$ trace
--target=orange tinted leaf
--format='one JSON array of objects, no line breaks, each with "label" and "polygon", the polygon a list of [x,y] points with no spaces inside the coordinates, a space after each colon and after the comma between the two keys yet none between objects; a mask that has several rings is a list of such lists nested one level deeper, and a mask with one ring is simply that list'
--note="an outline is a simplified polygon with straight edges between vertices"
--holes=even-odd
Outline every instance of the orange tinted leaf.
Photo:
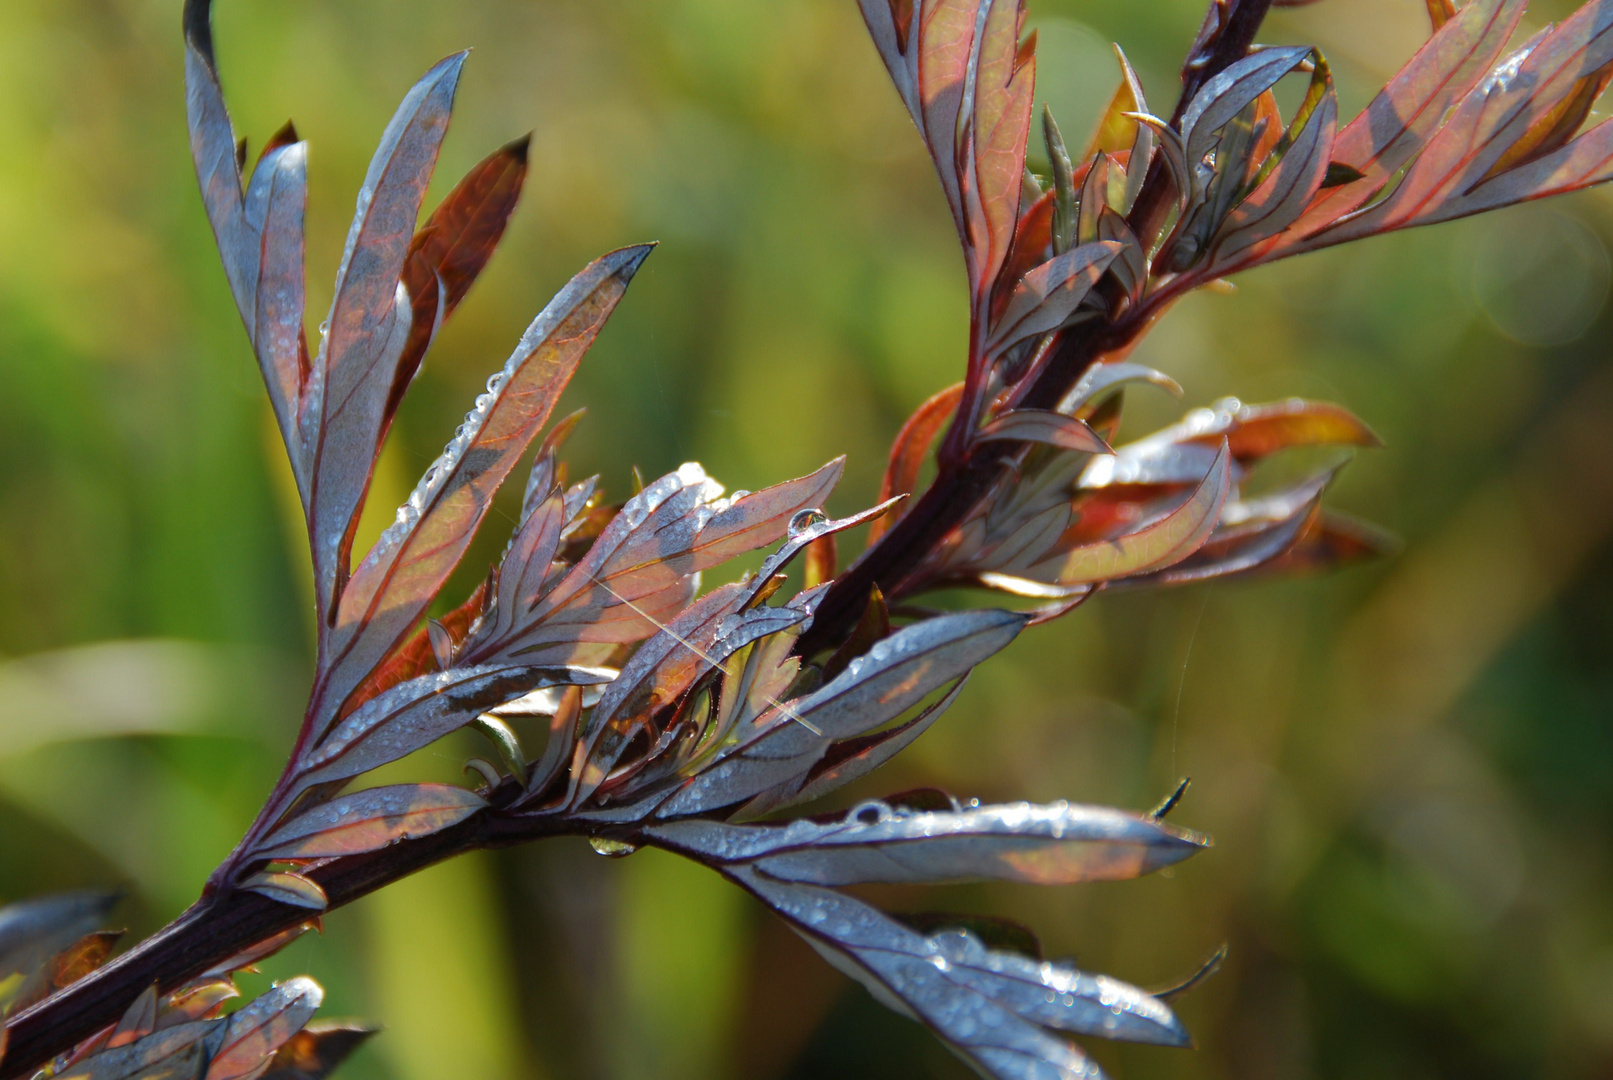
[{"label": "orange tinted leaf", "polygon": [[1180,561],[1198,549],[1213,531],[1230,487],[1231,453],[1224,444],[1207,475],[1186,502],[1154,523],[1114,539],[1083,546],[1034,568],[1028,576],[1066,586],[1101,582],[1161,568]]},{"label": "orange tinted leaf", "polygon": [[253,855],[267,859],[299,859],[333,857],[371,851],[405,839],[424,836],[459,823],[488,805],[473,792],[449,785],[421,784],[373,788],[337,797],[291,819],[267,837]]},{"label": "orange tinted leaf", "polygon": [[1019,61],[1020,0],[987,0],[988,10],[972,69],[974,104],[968,147],[974,174],[966,192],[976,297],[984,298],[993,286],[1010,246],[1018,218],[1026,141],[1030,125],[1034,76],[1034,59]]},{"label": "orange tinted leaf", "polygon": [[825,584],[834,578],[837,572],[838,557],[837,543],[833,535],[818,538],[807,546],[804,555],[803,588],[810,589]]},{"label": "orange tinted leaf", "polygon": [[336,1022],[311,1024],[291,1037],[276,1053],[270,1068],[264,1075],[263,1080],[324,1080],[364,1042],[376,1033],[376,1028]]},{"label": "orange tinted leaf", "polygon": [[63,952],[53,958],[49,978],[52,989],[59,989],[77,981],[97,969],[108,959],[124,931],[96,931],[84,936]]},{"label": "orange tinted leaf", "polygon": [[[916,488],[920,472],[931,445],[954,414],[962,398],[965,383],[959,382],[938,392],[921,404],[907,420],[894,440],[878,500],[884,502],[898,496],[912,494]],[[897,506],[870,526],[869,543],[874,544],[905,511],[905,506]]]},{"label": "orange tinted leaf", "polygon": [[[1379,437],[1350,411],[1331,403],[1292,399],[1287,401],[1241,407],[1224,432],[1234,457],[1241,462],[1256,460],[1291,446],[1350,445],[1374,448],[1383,446]],[[1197,436],[1190,441],[1208,444],[1219,442],[1223,433],[1212,431]]]},{"label": "orange tinted leaf", "polygon": [[409,337],[398,366],[386,413],[392,415],[419,366],[436,328],[451,315],[496,249],[518,200],[526,176],[529,135],[505,145],[473,168],[443,201],[412,240],[401,278],[409,293],[413,313]]},{"label": "orange tinted leaf", "polygon": [[1517,165],[1545,155],[1561,147],[1579,131],[1595,102],[1613,76],[1613,68],[1605,67],[1577,81],[1571,93],[1532,124],[1525,134],[1500,157],[1484,179],[1488,179],[1507,171]]},{"label": "orange tinted leaf", "polygon": [[225,1002],[240,996],[239,991],[231,979],[205,978],[191,983],[169,995],[160,1011],[158,1019],[158,1029],[215,1017]]},{"label": "orange tinted leaf", "polygon": [[959,125],[959,115],[965,99],[965,81],[972,49],[980,0],[925,0],[919,16],[917,71],[919,120],[961,237],[968,241],[956,163],[956,135]]},{"label": "orange tinted leaf", "polygon": [[1318,572],[1393,555],[1401,546],[1399,540],[1385,530],[1336,511],[1323,511],[1319,517],[1287,552],[1267,565],[1266,569],[1275,574]]},{"label": "orange tinted leaf", "polygon": [[1433,31],[1438,31],[1449,21],[1457,15],[1454,0],[1425,0]]},{"label": "orange tinted leaf", "polygon": [[1139,124],[1130,114],[1148,112],[1140,83],[1126,56],[1118,45],[1113,45],[1114,50],[1122,71],[1122,78],[1098,123],[1097,128],[1083,156],[1088,161],[1101,152],[1114,154],[1131,149],[1135,142]]}]

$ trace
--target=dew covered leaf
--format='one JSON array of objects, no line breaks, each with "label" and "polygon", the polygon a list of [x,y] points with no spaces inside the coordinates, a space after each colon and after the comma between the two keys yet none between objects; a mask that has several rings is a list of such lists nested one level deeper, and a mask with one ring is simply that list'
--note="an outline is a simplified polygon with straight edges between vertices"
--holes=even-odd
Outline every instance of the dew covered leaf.
[{"label": "dew covered leaf", "polygon": [[461,822],[486,807],[486,802],[475,793],[446,784],[405,784],[368,789],[334,798],[290,819],[267,836],[254,851],[254,857],[266,859],[310,859],[350,855],[375,850],[400,841],[433,833]]},{"label": "dew covered leaf", "polygon": [[333,727],[327,738],[298,764],[299,788],[345,780],[401,758],[464,726],[481,714],[543,686],[594,685],[609,682],[614,673],[607,669],[577,668],[529,669],[500,666],[460,667],[420,677],[398,685],[364,704]]},{"label": "dew covered leaf", "polygon": [[257,1076],[266,1063],[285,1043],[308,1023],[323,1000],[324,991],[317,983],[307,977],[297,977],[278,984],[229,1016],[222,1041],[213,1054],[204,1080],[237,1080]]},{"label": "dew covered leaf", "polygon": [[894,727],[838,741],[830,745],[823,756],[806,775],[759,796],[745,807],[747,816],[753,816],[776,809],[811,801],[872,772],[911,744],[940,718],[957,699],[969,679],[965,674],[943,696],[910,719]]},{"label": "dew covered leaf", "polygon": [[[466,659],[476,663],[500,656],[514,662],[567,662],[574,657],[577,643],[622,643],[648,637],[694,597],[698,572],[784,537],[797,513],[823,505],[841,475],[844,459],[837,459],[809,475],[762,490],[723,498],[723,489],[693,462],[651,483],[624,505],[581,559],[541,597],[517,588],[510,593],[514,612],[505,607],[467,647]],[[542,547],[515,546],[511,552],[520,560],[542,558]],[[527,580],[524,561],[503,566],[499,577],[513,573]]]},{"label": "dew covered leaf", "polygon": [[994,880],[1050,885],[1137,877],[1183,860],[1204,847],[1203,838],[1148,817],[1105,808],[1064,803],[995,805],[952,811],[915,812],[874,801],[861,803],[833,823],[803,819],[784,825],[736,825],[707,820],[676,821],[646,829],[646,835],[696,857],[724,865],[746,865],[773,879],[828,886],[875,883],[936,884]]},{"label": "dew covered leaf", "polygon": [[529,326],[518,346],[400,512],[398,521],[386,530],[355,571],[342,597],[333,633],[330,702],[337,706],[416,622],[459,561],[490,506],[494,494],[548,418],[562,390],[651,248],[643,245],[616,251],[595,261],[573,278]]},{"label": "dew covered leaf", "polygon": [[1095,1080],[1103,1074],[1065,1035],[1080,1034],[1173,1046],[1189,1045],[1188,1033],[1164,1003],[1127,984],[1060,965],[988,948],[966,930],[943,930],[927,937],[857,900],[827,888],[777,881],[752,868],[729,869],[728,874],[775,910],[831,964],[861,982],[882,1003],[925,1024],[980,1073],[1001,1080],[1052,1078]]}]

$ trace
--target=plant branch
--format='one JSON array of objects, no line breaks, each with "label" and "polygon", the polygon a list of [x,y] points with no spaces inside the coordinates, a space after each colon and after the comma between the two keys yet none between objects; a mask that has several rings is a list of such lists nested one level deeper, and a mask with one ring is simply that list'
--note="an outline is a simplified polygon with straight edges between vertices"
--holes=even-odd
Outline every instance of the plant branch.
[{"label": "plant branch", "polygon": [[[128,1005],[153,983],[165,994],[256,944],[312,918],[316,913],[243,890],[228,890],[204,897],[163,929],[118,958],[6,1021],[9,1046],[0,1068],[0,1080],[21,1080],[86,1038],[117,1021]],[[555,835],[586,833],[576,820],[562,816],[516,816],[493,811],[441,831],[403,841],[374,852],[332,860],[307,872],[326,892],[331,911],[424,868],[466,851],[509,846]],[[489,796],[498,805],[513,799],[519,790],[511,781]]]},{"label": "plant branch", "polygon": [[[973,405],[966,393],[938,458],[938,475],[898,522],[832,584],[818,606],[811,629],[801,638],[799,651],[806,656],[836,645],[859,619],[871,590],[876,585],[888,599],[899,599],[909,575],[987,493],[1021,445],[1004,441],[968,447],[962,428]],[[1105,353],[1121,347],[1147,327],[1146,311],[1135,309],[1120,316],[1071,328],[1062,335],[1041,374],[1016,397],[1015,407],[1051,409],[1091,364]],[[1171,122],[1178,125],[1188,103],[1210,79],[1247,54],[1273,0],[1214,0],[1182,70],[1183,89]],[[1146,238],[1157,232],[1172,196],[1166,171],[1156,160],[1130,217],[1136,233]]]}]

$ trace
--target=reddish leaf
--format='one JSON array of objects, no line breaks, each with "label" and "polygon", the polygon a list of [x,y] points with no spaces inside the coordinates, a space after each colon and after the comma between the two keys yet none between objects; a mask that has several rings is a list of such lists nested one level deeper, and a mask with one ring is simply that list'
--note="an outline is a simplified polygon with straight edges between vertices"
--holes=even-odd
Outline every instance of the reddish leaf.
[{"label": "reddish leaf", "polygon": [[393,416],[428,347],[436,327],[452,314],[496,249],[519,198],[526,175],[530,136],[525,136],[497,150],[470,171],[436,209],[411,242],[402,277],[413,305],[410,335],[399,364],[385,413]]},{"label": "reddish leaf", "polygon": [[[361,705],[395,686],[436,669],[437,664],[427,627],[422,625],[389,655],[352,696],[342,714],[344,718]],[[488,584],[484,580],[466,601],[437,620],[456,646],[462,642],[484,607]]]},{"label": "reddish leaf", "polygon": [[1230,486],[1231,453],[1224,445],[1207,475],[1185,503],[1156,522],[1114,539],[1078,547],[1033,569],[1027,576],[1068,586],[1107,581],[1172,565],[1196,551],[1208,538],[1218,520]]},{"label": "reddish leaf", "polygon": [[1333,151],[1334,160],[1361,173],[1361,180],[1322,191],[1294,231],[1311,235],[1362,204],[1419,150],[1453,104],[1487,74],[1514,31],[1526,8],[1527,0],[1470,0],[1454,18],[1445,23],[1356,118],[1339,132]]},{"label": "reddish leaf", "polygon": [[[935,394],[919,406],[904,424],[893,443],[878,501],[885,502],[895,497],[912,494],[916,488],[920,471],[932,444],[954,413],[962,399],[965,384],[959,382]],[[870,526],[869,545],[874,544],[900,517],[905,508],[898,506],[884,517],[877,520]]]},{"label": "reddish leaf", "polygon": [[965,203],[969,219],[975,296],[988,296],[1008,251],[1018,219],[1025,150],[1030,124],[1034,78],[1034,57],[1021,62],[1018,55],[1019,29],[1023,16],[1021,0],[986,0],[985,20],[978,35],[969,73],[972,78],[973,108],[965,149],[973,172],[965,189]]},{"label": "reddish leaf", "polygon": [[334,857],[372,851],[409,838],[417,838],[457,824],[487,806],[477,794],[451,785],[417,784],[372,788],[335,798],[295,817],[269,835],[253,855],[267,859],[305,859]]},{"label": "reddish leaf", "polygon": [[919,17],[917,78],[920,130],[926,139],[959,233],[965,244],[971,242],[956,168],[957,154],[956,139],[960,114],[967,96],[965,87],[982,0],[925,0]]},{"label": "reddish leaf", "polygon": [[784,537],[797,513],[822,506],[842,473],[843,459],[837,459],[812,474],[734,499],[721,499],[722,489],[693,463],[649,485],[625,505],[581,560],[535,604],[516,614],[513,627],[476,640],[465,654],[471,663],[499,656],[546,663],[564,661],[575,642],[626,642],[645,637],[693,596],[692,574]]}]

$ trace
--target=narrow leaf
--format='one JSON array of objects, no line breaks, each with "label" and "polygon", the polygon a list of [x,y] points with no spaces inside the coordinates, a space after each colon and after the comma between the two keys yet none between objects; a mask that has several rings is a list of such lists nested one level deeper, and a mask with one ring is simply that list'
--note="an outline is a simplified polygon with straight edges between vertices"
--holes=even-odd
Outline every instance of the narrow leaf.
[{"label": "narrow leaf", "polygon": [[1024,617],[1006,611],[986,610],[941,616],[901,629],[876,644],[867,654],[853,661],[847,670],[815,692],[768,711],[738,735],[733,745],[717,755],[655,811],[662,818],[696,814],[745,801],[806,774],[823,756],[831,741],[862,735],[896,718],[930,693],[967,673],[979,662],[1003,648],[1021,629]]},{"label": "narrow leaf", "polygon": [[412,303],[411,333],[404,349],[385,412],[393,416],[429,345],[434,330],[452,314],[496,249],[520,196],[526,175],[530,135],[503,146],[472,169],[439,205],[412,240],[401,276]]},{"label": "narrow leaf", "polygon": [[1037,442],[1067,450],[1104,454],[1113,453],[1113,449],[1083,421],[1051,410],[1015,409],[997,418],[982,428],[976,437],[979,442],[999,440]]},{"label": "narrow leaf", "polygon": [[[912,494],[916,489],[920,472],[932,444],[954,413],[962,399],[965,383],[959,382],[937,393],[922,403],[906,421],[894,440],[878,501],[884,502],[896,497]],[[870,526],[869,544],[873,544],[901,515],[903,509],[899,507]]]},{"label": "narrow leaf", "polygon": [[877,883],[947,883],[999,880],[1048,885],[1134,878],[1186,859],[1204,846],[1204,839],[1147,817],[1099,807],[1055,803],[1043,806],[1021,803],[954,811],[911,812],[875,800],[858,804],[837,821],[798,820],[783,826],[745,826],[705,820],[668,823],[647,830],[647,834],[673,847],[722,864],[749,864],[773,879],[828,886]]},{"label": "narrow leaf", "polygon": [[1187,1033],[1163,1003],[1124,983],[1010,953],[989,950],[968,931],[946,930],[926,938],[859,901],[825,888],[775,881],[752,869],[729,874],[768,904],[827,959],[868,987],[881,1001],[924,1022],[980,1073],[1002,1080],[1022,1080],[1033,1077],[1095,1077],[1102,1075],[1074,1045],[1054,1031],[1180,1046],[1190,1042]]},{"label": "narrow leaf", "polygon": [[407,784],[368,789],[335,798],[295,817],[268,836],[254,852],[255,857],[267,859],[308,859],[357,854],[452,827],[486,807],[485,801],[472,792],[451,785],[431,784]]},{"label": "narrow leaf", "polygon": [[463,52],[438,63],[409,91],[386,128],[362,186],[338,273],[332,305],[312,368],[301,417],[302,459],[308,472],[307,511],[322,626],[335,622],[334,606],[344,584],[352,537],[385,427],[386,409],[411,323],[410,300],[399,280],[426,188],[441,145],[465,56]]},{"label": "narrow leaf", "polygon": [[1015,289],[1000,319],[988,339],[987,352],[999,353],[1021,340],[1056,329],[1072,316],[1081,302],[1118,253],[1121,245],[1113,242],[1099,241],[1071,249],[1027,273]]},{"label": "narrow leaf", "polygon": [[544,685],[549,686],[608,682],[610,674],[596,669],[569,668],[534,670],[500,666],[459,668],[410,680],[366,703],[334,727],[325,741],[299,764],[299,788],[345,780],[401,758],[466,725],[482,713]]},{"label": "narrow leaf", "polygon": [[298,873],[287,871],[262,871],[246,879],[242,884],[242,888],[285,904],[315,911],[324,911],[329,905],[328,897],[322,887],[310,878]]}]

